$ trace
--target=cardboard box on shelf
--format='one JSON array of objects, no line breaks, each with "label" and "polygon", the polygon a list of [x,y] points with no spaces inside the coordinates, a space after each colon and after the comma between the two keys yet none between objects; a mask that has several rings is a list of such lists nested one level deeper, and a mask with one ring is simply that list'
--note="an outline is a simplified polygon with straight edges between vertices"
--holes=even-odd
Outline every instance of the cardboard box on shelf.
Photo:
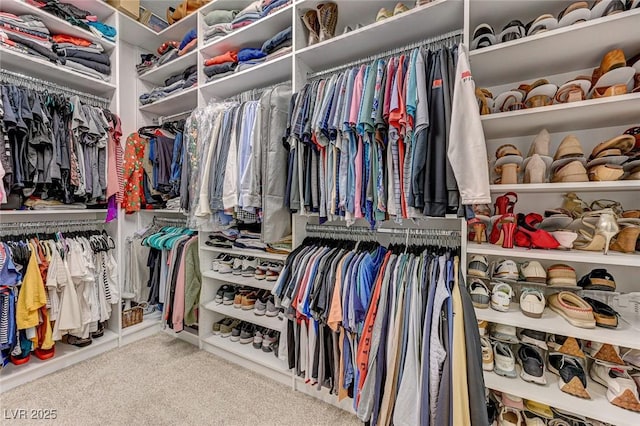
[{"label": "cardboard box on shelf", "polygon": [[140,15],[140,0],[107,0],[108,4],[109,4],[118,10],[137,20]]}]

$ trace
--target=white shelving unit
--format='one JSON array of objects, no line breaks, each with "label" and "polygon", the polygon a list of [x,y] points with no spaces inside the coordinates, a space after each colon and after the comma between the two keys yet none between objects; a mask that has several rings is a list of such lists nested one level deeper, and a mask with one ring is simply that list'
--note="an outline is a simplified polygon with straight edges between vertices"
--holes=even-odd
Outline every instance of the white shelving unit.
[{"label": "white shelving unit", "polygon": [[178,92],[149,104],[143,105],[138,108],[140,112],[148,113],[163,116],[174,114],[180,112],[194,109],[197,105],[197,97],[198,87],[193,87]]},{"label": "white shelving unit", "polygon": [[197,49],[191,51],[180,57],[158,67],[151,69],[138,77],[142,80],[150,82],[156,85],[163,85],[165,80],[171,76],[181,72],[193,65],[197,65]]},{"label": "white shelving unit", "polygon": [[201,274],[205,277],[221,281],[238,286],[245,286],[254,288],[258,289],[271,290],[276,282],[272,281],[267,281],[266,279],[260,280],[250,277],[246,277],[230,274],[224,274],[213,271],[205,271]]},{"label": "white shelving unit", "polygon": [[225,305],[221,303],[216,303],[215,301],[211,301],[201,306],[205,309],[222,314],[222,315],[235,318],[274,330],[279,331],[282,325],[282,321],[277,317],[269,317],[265,315],[261,316],[255,315],[253,310],[244,310],[240,308],[236,308],[231,305]]},{"label": "white shelving unit", "polygon": [[227,249],[219,247],[213,247],[204,245],[200,248],[205,251],[209,251],[219,253],[225,253],[229,254],[233,256],[242,256],[255,257],[261,259],[278,261],[282,261],[286,260],[287,255],[259,251],[257,250],[242,249],[238,248]]},{"label": "white shelving unit", "polygon": [[490,189],[492,193],[496,193],[515,192],[519,194],[524,193],[553,193],[582,192],[619,192],[636,191],[640,190],[640,181],[627,180],[621,181],[586,182],[572,183],[553,183],[531,184],[491,185]]}]

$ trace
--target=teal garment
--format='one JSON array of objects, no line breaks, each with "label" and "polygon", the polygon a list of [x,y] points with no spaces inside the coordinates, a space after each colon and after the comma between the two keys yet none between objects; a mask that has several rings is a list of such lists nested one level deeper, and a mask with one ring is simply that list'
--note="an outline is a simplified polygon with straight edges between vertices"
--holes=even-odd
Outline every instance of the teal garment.
[{"label": "teal garment", "polygon": [[204,20],[207,25],[211,26],[222,23],[231,23],[236,16],[240,12],[236,10],[213,10],[204,16]]},{"label": "teal garment", "polygon": [[375,91],[376,93],[376,83],[377,71],[375,63],[367,67],[365,78],[365,84],[360,108],[359,117],[358,131],[360,134],[369,133],[373,133],[374,129],[374,121],[372,117],[372,113]]}]

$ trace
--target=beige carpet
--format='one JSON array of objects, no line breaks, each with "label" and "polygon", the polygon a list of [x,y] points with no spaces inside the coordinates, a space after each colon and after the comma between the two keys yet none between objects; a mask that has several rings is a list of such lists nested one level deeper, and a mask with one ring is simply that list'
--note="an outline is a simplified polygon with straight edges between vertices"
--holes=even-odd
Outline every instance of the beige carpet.
[{"label": "beige carpet", "polygon": [[[210,354],[187,343],[160,333],[151,337],[104,354],[0,395],[1,412],[10,409],[58,409],[57,424],[80,425],[185,425],[189,424],[230,425],[359,425],[355,416]],[[10,424],[3,417],[1,424]],[[23,425],[28,421],[16,421]]]}]

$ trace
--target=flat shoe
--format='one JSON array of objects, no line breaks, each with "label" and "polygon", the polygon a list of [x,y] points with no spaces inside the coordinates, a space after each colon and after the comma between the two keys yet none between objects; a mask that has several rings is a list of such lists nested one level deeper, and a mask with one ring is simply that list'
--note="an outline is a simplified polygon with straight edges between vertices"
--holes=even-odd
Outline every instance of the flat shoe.
[{"label": "flat shoe", "polygon": [[550,309],[557,313],[572,325],[582,328],[595,328],[596,324],[591,306],[585,301],[574,293],[563,291],[549,296],[549,305]]}]

